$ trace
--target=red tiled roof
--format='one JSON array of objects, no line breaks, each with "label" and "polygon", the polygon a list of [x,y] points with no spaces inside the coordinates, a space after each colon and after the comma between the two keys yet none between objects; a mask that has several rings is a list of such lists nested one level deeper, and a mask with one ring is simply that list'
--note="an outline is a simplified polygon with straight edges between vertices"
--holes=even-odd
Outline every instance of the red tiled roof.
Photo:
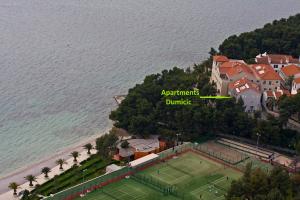
[{"label": "red tiled roof", "polygon": [[229,60],[226,56],[218,55],[217,56],[213,56],[213,60],[217,62],[228,62]]},{"label": "red tiled roof", "polygon": [[240,93],[244,92],[244,91],[252,89],[253,90],[259,93],[260,89],[259,91],[259,86],[257,84],[253,83],[246,78],[244,77],[234,82],[229,83],[229,89],[234,90],[236,91],[234,92]]},{"label": "red tiled roof", "polygon": [[294,58],[293,57],[289,55],[277,54],[266,54],[268,55],[263,55],[256,57],[257,63],[260,64],[293,64],[291,63],[296,64],[300,63],[298,59]]},{"label": "red tiled roof", "polygon": [[247,74],[253,74],[252,72],[246,64],[239,62],[233,61],[235,62],[226,62],[221,65],[219,69],[221,74],[227,74],[228,77],[231,77],[240,73],[243,72]]},{"label": "red tiled roof", "polygon": [[290,65],[283,67],[281,70],[287,77],[296,75],[296,74],[300,73],[300,67],[299,67],[296,65]]},{"label": "red tiled roof", "polygon": [[278,80],[282,81],[282,79],[275,71],[270,65],[264,64],[254,64],[250,66],[254,74],[262,80]]},{"label": "red tiled roof", "polygon": [[272,91],[268,90],[270,91],[265,91],[265,92],[267,95],[267,97],[271,97],[276,99],[276,100],[280,98],[281,96],[285,94],[285,95],[289,96],[291,95],[289,91],[287,90],[281,90],[283,89],[276,91]]},{"label": "red tiled roof", "polygon": [[295,79],[294,80],[294,81],[296,84],[300,84],[300,77]]}]

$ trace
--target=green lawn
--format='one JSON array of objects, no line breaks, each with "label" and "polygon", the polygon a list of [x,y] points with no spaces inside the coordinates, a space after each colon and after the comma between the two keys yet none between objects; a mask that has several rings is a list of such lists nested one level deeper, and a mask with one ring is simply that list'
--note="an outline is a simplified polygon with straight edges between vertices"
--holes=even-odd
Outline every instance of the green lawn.
[{"label": "green lawn", "polygon": [[174,197],[170,195],[166,196],[162,193],[152,188],[139,183],[134,180],[130,178],[128,179],[124,179],[118,182],[109,185],[91,193],[80,199],[85,200],[113,200],[117,199],[120,200],[133,200],[131,199],[140,200],[150,200],[159,199],[174,200],[178,199]]},{"label": "green lawn", "polygon": [[105,167],[109,164],[114,162],[115,161],[110,161],[104,160],[98,155],[92,155],[90,158],[80,163],[80,166],[74,167],[68,170],[56,177],[46,182],[31,192],[32,196],[31,198],[34,199],[40,199],[35,195],[37,194],[41,194],[47,196],[51,193],[56,193],[65,189],[83,182],[83,180],[88,180],[99,176],[105,173]]},{"label": "green lawn", "polygon": [[[194,153],[189,152],[153,166],[143,171],[137,173],[138,177],[144,177],[149,180],[148,184],[143,183],[136,178],[131,177],[111,184],[89,194],[85,197],[80,199],[87,200],[109,200],[113,199],[126,200],[132,199],[141,200],[164,199],[170,200],[175,199],[202,199],[207,200],[224,199],[224,195],[230,186],[231,181],[240,177],[241,173],[230,168],[224,167],[224,165],[220,164]],[[168,186],[175,188],[175,192],[173,194],[165,195],[159,187],[155,187],[154,182],[167,187]]]}]

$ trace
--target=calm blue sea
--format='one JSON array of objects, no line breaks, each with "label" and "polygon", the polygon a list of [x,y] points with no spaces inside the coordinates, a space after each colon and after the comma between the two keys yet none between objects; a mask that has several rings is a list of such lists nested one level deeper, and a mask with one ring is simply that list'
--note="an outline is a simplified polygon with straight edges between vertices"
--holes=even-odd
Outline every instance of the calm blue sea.
[{"label": "calm blue sea", "polygon": [[12,172],[19,168],[38,161],[44,157],[53,154],[103,131],[110,125],[108,118],[110,111],[116,107],[113,96],[126,93],[127,89],[142,81],[146,74],[159,72],[163,69],[175,66],[186,67],[207,57],[210,47],[216,47],[229,35],[252,30],[273,20],[300,12],[300,0],[250,0],[143,0],[0,0],[0,177]]}]

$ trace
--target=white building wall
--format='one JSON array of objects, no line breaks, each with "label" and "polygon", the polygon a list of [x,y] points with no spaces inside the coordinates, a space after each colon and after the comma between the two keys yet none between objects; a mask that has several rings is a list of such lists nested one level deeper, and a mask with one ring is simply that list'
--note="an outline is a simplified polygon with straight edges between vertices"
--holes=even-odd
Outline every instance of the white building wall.
[{"label": "white building wall", "polygon": [[293,82],[291,93],[292,95],[293,93],[293,95],[298,93],[298,91],[300,88],[300,84],[295,84],[297,83]]},{"label": "white building wall", "polygon": [[261,93],[259,93],[253,90],[247,90],[241,93],[236,96],[237,99],[241,98],[243,99],[246,112],[250,112],[259,111],[261,110],[261,102],[260,104],[261,97]]}]

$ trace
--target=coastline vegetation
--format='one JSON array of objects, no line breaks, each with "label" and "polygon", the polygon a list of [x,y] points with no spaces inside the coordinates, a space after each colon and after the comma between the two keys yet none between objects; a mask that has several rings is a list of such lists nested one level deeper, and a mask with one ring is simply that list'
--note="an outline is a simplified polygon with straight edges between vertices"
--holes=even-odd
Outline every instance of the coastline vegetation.
[{"label": "coastline vegetation", "polygon": [[[211,48],[210,57],[200,64],[195,64],[192,68],[182,69],[175,67],[169,70],[164,70],[160,73],[146,76],[142,83],[129,90],[128,94],[117,109],[111,113],[110,118],[115,121],[115,126],[126,129],[131,133],[146,137],[152,134],[158,134],[166,140],[173,141],[179,133],[181,139],[195,141],[205,137],[213,137],[219,133],[237,136],[255,140],[257,131],[261,136],[260,142],[286,148],[297,149],[300,144],[297,132],[287,129],[285,125],[287,120],[293,115],[299,115],[300,111],[299,101],[300,95],[293,97],[284,97],[280,103],[280,118],[269,117],[265,120],[260,118],[260,113],[256,113],[252,116],[245,113],[243,101],[234,99],[226,99],[222,100],[212,99],[201,99],[194,97],[197,103],[189,106],[169,106],[165,104],[166,97],[161,95],[161,90],[190,90],[199,89],[199,95],[212,96],[216,94],[216,89],[209,81],[213,55],[220,53],[232,58],[245,59],[249,62],[258,54],[266,51],[270,53],[283,53],[300,56],[300,14],[286,19],[276,21],[252,32],[244,33],[239,36],[231,36],[220,45],[219,52]],[[88,159],[74,166],[37,187],[31,192],[30,199],[39,199],[38,194],[46,196],[53,194],[89,179],[105,174],[105,167],[109,164],[118,162],[110,160],[111,154],[115,148],[115,143],[118,139],[115,134],[110,133],[96,140],[96,147],[98,154],[91,155]],[[250,167],[242,179],[233,183],[226,199],[242,199],[247,196],[256,199],[287,199],[280,197],[287,194],[293,196],[299,193],[295,192],[295,188],[300,187],[299,174],[291,178],[281,170],[271,172],[272,176],[260,171],[252,171]],[[256,198],[260,193],[255,194],[258,189],[262,189],[262,193],[269,192],[266,198]],[[66,162],[63,158],[56,161],[62,171]],[[51,169],[44,167],[41,172],[47,177]],[[35,180],[35,176],[29,175],[25,178],[32,184]],[[72,152],[71,156],[75,159],[73,163],[77,163],[78,152]],[[12,183],[8,186],[16,192],[18,183]],[[90,143],[84,146],[88,154],[93,147]],[[290,107],[291,103],[296,103],[297,107]],[[281,183],[285,183],[286,188],[281,188]],[[246,194],[247,191],[254,191],[250,195]],[[268,190],[273,187],[279,190]],[[129,144],[121,144],[125,147]],[[251,185],[246,185],[250,181]]]},{"label": "coastline vegetation", "polygon": [[257,55],[265,52],[277,54],[286,54],[291,55],[298,58],[300,54],[300,13],[287,19],[274,20],[272,23],[265,24],[263,28],[260,28],[250,32],[246,32],[239,35],[233,35],[229,37],[219,46],[219,53],[225,55],[231,58],[242,59],[247,61],[252,60]]},{"label": "coastline vegetation", "polygon": [[38,194],[45,196],[50,196],[48,195],[53,194],[83,182],[84,181],[91,179],[104,174],[105,172],[105,167],[110,164],[119,162],[101,158],[98,154],[93,154],[86,160],[82,162],[77,165],[73,165],[73,167],[67,170],[61,174],[56,176],[43,184],[35,188],[31,193],[30,199],[39,199]]},{"label": "coastline vegetation", "polygon": [[281,104],[281,118],[276,118],[268,115],[267,120],[261,119],[261,113],[256,113],[252,116],[245,113],[242,100],[230,99],[217,100],[213,99],[194,99],[199,103],[188,106],[169,106],[165,105],[165,97],[160,95],[162,90],[191,90],[197,87],[200,95],[209,96],[215,95],[216,91],[215,86],[209,83],[213,55],[220,54],[233,58],[250,60],[258,54],[266,51],[269,53],[282,53],[294,55],[300,55],[300,14],[286,19],[276,20],[271,24],[267,24],[263,28],[247,33],[243,33],[238,36],[231,36],[222,43],[219,48],[219,52],[211,48],[209,58],[200,64],[195,64],[192,68],[182,69],[175,67],[169,70],[164,70],[160,73],[146,76],[143,82],[130,89],[127,96],[116,110],[111,112],[110,119],[114,120],[116,127],[123,128],[134,134],[139,134],[146,137],[150,134],[158,134],[167,139],[173,140],[179,132],[183,140],[196,140],[201,137],[212,136],[219,134],[226,134],[251,139],[256,141],[258,132],[261,134],[260,143],[292,149],[294,150],[300,138],[296,131],[286,128],[286,121],[292,114],[300,113],[300,106],[295,107],[298,103],[292,98],[299,99],[300,95],[293,97],[283,97],[283,102],[289,102]]},{"label": "coastline vegetation", "polygon": [[[93,145],[89,143],[83,146],[87,151],[87,154],[90,155],[89,158],[79,163],[76,158],[81,155],[76,150],[69,155],[73,157],[74,164],[71,168],[65,171],[59,175],[55,175],[54,178],[50,179],[46,182],[41,185],[36,185],[34,190],[31,191],[29,196],[25,198],[36,200],[41,198],[38,195],[48,196],[83,182],[99,176],[104,174],[107,165],[112,164],[118,164],[120,161],[115,161],[111,159],[111,155],[112,155],[115,149],[115,144],[118,138],[113,130],[109,133],[102,136],[96,139],[96,144],[97,154],[91,154],[90,150],[93,149]],[[48,173],[50,173],[51,169],[47,167],[43,167],[41,171],[45,176],[45,178],[48,178]],[[63,170],[63,165],[66,164],[66,160],[62,159],[59,159],[55,162],[59,165],[61,170]],[[32,186],[33,186],[32,182],[37,178],[32,179],[30,176]],[[15,186],[15,184],[11,183],[11,186]]]}]

